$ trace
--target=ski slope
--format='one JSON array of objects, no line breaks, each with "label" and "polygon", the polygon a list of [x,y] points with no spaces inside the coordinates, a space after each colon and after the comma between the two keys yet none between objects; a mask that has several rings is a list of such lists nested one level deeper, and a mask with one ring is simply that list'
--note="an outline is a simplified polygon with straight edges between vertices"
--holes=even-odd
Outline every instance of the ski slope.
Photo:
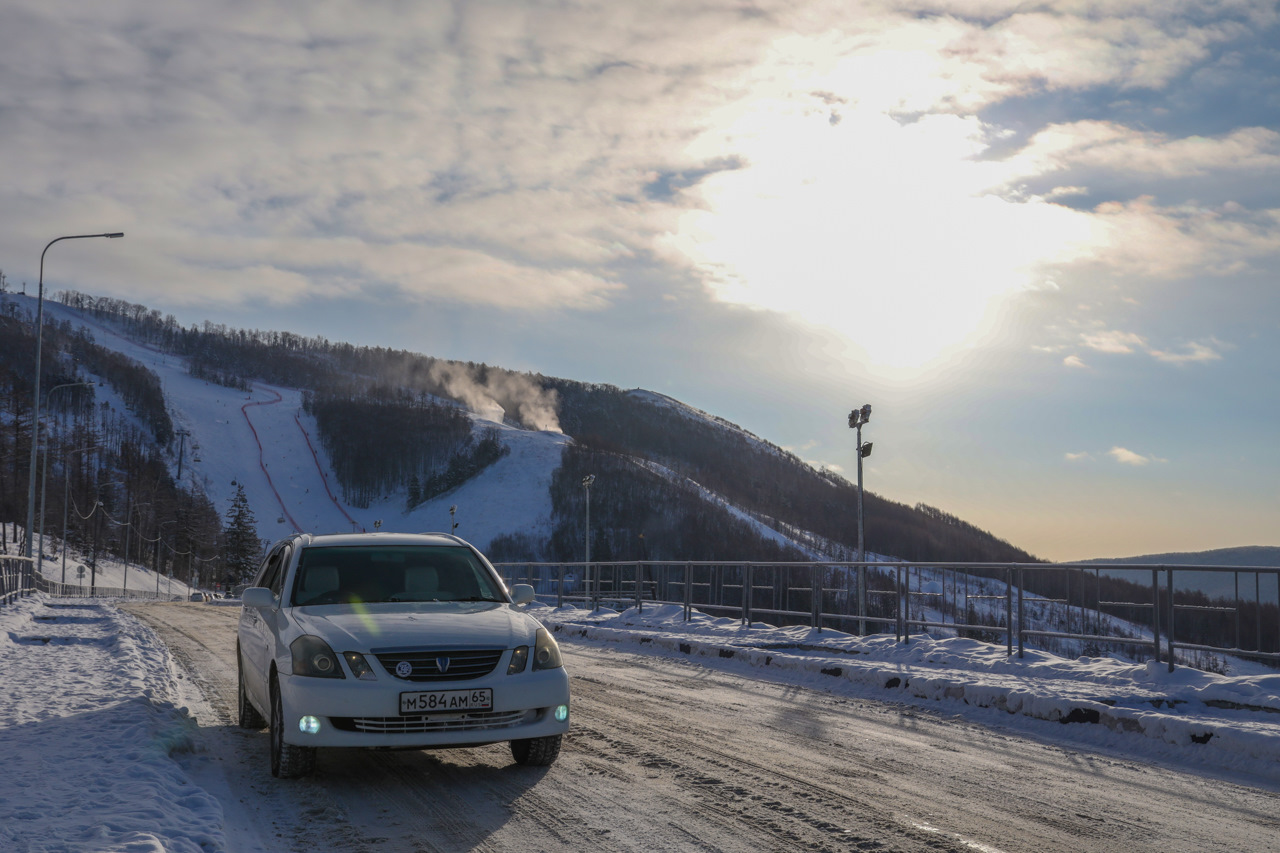
[{"label": "ski slope", "polygon": [[155,371],[161,382],[176,430],[187,432],[170,461],[173,473],[200,486],[224,517],[239,486],[243,487],[262,539],[273,541],[296,532],[321,533],[373,530],[417,532],[450,530],[450,506],[456,506],[457,533],[484,550],[496,535],[517,532],[545,535],[551,526],[550,481],[569,438],[560,433],[531,431],[471,415],[475,430],[496,429],[509,454],[462,486],[406,512],[403,493],[390,494],[362,509],[345,503],[336,477],[319,441],[315,421],[302,411],[302,391],[255,382],[249,394],[190,376],[185,360],[132,340],[76,310],[46,300],[45,307],[50,321],[63,320],[89,328],[98,344],[128,356]]}]

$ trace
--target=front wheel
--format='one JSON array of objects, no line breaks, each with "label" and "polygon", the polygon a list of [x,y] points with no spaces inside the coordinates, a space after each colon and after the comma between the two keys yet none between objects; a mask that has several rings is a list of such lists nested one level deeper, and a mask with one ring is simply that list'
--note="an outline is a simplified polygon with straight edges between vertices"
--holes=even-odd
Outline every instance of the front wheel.
[{"label": "front wheel", "polygon": [[511,741],[510,745],[514,760],[519,764],[531,766],[549,766],[555,762],[560,752],[563,735],[557,735]]},{"label": "front wheel", "polygon": [[312,747],[303,747],[289,744],[284,742],[284,724],[282,702],[277,678],[273,674],[271,682],[270,751],[272,775],[279,778],[295,778],[309,775],[314,769],[316,748]]}]

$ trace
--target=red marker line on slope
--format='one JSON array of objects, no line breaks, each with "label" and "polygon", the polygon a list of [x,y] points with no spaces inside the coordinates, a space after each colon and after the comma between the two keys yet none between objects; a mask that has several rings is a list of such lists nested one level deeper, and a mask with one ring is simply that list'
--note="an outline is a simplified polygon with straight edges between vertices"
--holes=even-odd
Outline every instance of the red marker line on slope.
[{"label": "red marker line on slope", "polygon": [[279,404],[282,400],[282,395],[272,389],[261,389],[275,395],[275,400],[270,400],[246,403],[241,410],[259,448],[259,461],[260,467],[267,481],[281,508],[283,515],[293,527],[296,532],[304,532],[302,528],[290,514],[273,481],[265,463],[264,452],[260,438],[249,416],[248,411],[249,407]]},{"label": "red marker line on slope", "polygon": [[320,462],[316,451],[305,428],[295,413],[295,422],[303,435],[309,450],[310,450],[317,469],[329,498],[346,519],[354,526],[359,526],[362,533],[367,531],[365,527],[352,518],[333,493],[331,489],[326,475]]}]

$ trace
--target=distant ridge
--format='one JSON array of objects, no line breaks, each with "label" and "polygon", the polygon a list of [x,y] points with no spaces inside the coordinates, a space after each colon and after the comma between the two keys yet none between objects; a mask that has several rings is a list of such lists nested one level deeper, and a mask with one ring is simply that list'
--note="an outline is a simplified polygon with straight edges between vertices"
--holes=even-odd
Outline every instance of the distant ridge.
[{"label": "distant ridge", "polygon": [[1176,552],[1119,558],[1101,558],[1078,561],[1085,563],[1163,564],[1161,563],[1216,566],[1280,567],[1280,546],[1241,546],[1196,552]]},{"label": "distant ridge", "polygon": [[[1104,563],[1142,565],[1176,564],[1198,566],[1266,567],[1280,567],[1280,546],[1242,546],[1197,552],[1177,552],[1120,558],[1095,559],[1079,561],[1083,563]],[[1233,599],[1237,593],[1237,574],[1208,572],[1179,572],[1176,582],[1178,588],[1198,589],[1211,598]],[[1278,594],[1274,577],[1262,572],[1256,580],[1247,580],[1239,593],[1247,599],[1259,595],[1270,601],[1275,601]],[[1124,577],[1132,573],[1114,572],[1117,577]],[[1256,573],[1250,572],[1245,578],[1252,578]]]}]

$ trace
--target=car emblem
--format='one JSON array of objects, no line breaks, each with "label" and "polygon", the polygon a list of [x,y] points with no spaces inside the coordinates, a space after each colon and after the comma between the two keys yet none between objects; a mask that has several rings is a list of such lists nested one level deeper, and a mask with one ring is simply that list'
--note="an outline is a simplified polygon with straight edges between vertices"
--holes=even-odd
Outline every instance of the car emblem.
[{"label": "car emblem", "polygon": [[448,657],[437,657],[436,662],[437,668],[440,673],[445,673],[449,670],[450,660]]},{"label": "car emblem", "polygon": [[402,661],[396,664],[395,672],[398,677],[407,678],[412,675],[413,667],[411,663],[407,661]]}]

